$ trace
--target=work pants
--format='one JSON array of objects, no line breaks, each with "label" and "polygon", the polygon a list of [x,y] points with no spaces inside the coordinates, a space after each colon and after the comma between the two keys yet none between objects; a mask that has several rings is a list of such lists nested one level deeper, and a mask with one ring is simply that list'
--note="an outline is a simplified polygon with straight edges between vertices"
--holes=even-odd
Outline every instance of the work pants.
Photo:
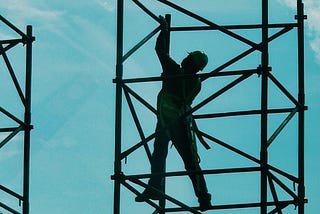
[{"label": "work pants", "polygon": [[[168,151],[168,144],[170,139],[184,162],[185,169],[189,172],[197,171],[201,171],[199,163],[199,157],[197,152],[196,141],[194,138],[194,133],[192,129],[192,116],[191,116],[173,121],[172,118],[168,119],[163,116],[159,119],[157,124],[155,141],[154,142],[154,150],[152,155],[151,164],[151,174],[160,174],[165,173],[165,169],[166,159]],[[199,200],[204,200],[210,196],[208,192],[205,180],[203,174],[199,173],[191,173],[189,176],[191,180],[193,185],[194,191]],[[162,189],[164,180],[163,176],[152,176],[149,181],[149,185],[150,185],[160,190]],[[164,122],[168,122],[169,126],[167,129],[165,126]]]}]

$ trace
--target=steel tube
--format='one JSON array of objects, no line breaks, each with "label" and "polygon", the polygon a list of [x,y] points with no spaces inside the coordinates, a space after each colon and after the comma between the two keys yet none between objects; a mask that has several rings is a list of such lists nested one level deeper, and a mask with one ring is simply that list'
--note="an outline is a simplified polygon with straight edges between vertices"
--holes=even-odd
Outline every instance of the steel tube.
[{"label": "steel tube", "polygon": [[24,158],[23,193],[23,198],[24,198],[22,207],[23,209],[23,214],[28,214],[29,212],[29,193],[30,165],[30,132],[32,128],[31,123],[31,88],[32,66],[32,44],[33,40],[32,31],[32,26],[28,25],[30,26],[27,26],[27,39],[28,37],[26,44],[26,70],[25,93],[25,115],[24,120],[25,124],[24,137]]},{"label": "steel tube", "polygon": [[[224,117],[241,116],[260,115],[261,115],[261,110],[249,110],[247,111],[242,111],[228,112],[218,113],[204,114],[194,115],[192,116],[196,119],[202,119],[215,118]],[[292,112],[296,108],[284,108],[282,109],[268,109],[268,113],[271,114],[275,114]]]},{"label": "steel tube", "polygon": [[267,214],[267,193],[268,185],[267,181],[268,161],[267,140],[268,134],[268,111],[267,113],[268,107],[268,66],[269,62],[268,57],[268,0],[262,0],[262,23],[261,40],[262,38],[261,67],[262,70],[261,75],[261,139],[260,154],[261,174],[260,183],[261,181],[260,193],[261,207],[260,214]]},{"label": "steel tube", "polygon": [[[184,27],[176,26],[171,28],[171,31],[176,31],[174,32],[181,31],[194,31],[213,30],[219,30],[218,28],[210,26],[194,26]],[[221,25],[221,27],[222,27],[229,30],[251,29],[261,29],[263,25],[259,24],[253,24],[251,25]],[[297,27],[297,24],[295,23],[282,23],[280,24],[269,24],[268,27],[270,28],[274,28],[293,27]]]},{"label": "steel tube", "polygon": [[21,100],[24,105],[26,105],[26,101],[23,93],[19,83],[12,66],[7,55],[4,50],[3,46],[0,43],[0,51],[2,52],[2,56],[6,65],[13,82]]},{"label": "steel tube", "polygon": [[259,48],[257,44],[243,37],[216,24],[202,17],[187,10],[173,3],[166,0],[158,0],[158,1],[171,7],[189,16],[213,27],[216,28],[227,35],[228,35],[234,38],[251,46],[257,49]]},{"label": "steel tube", "polygon": [[[304,107],[305,103],[304,77],[304,21],[305,17],[304,12],[304,5],[302,0],[297,0],[297,12],[298,34],[298,91],[299,89],[298,96],[299,105]],[[304,174],[305,168],[304,158],[305,160],[304,133],[304,120],[305,116],[304,112],[304,108],[300,108],[298,114],[298,175],[299,179],[298,190],[298,196],[300,199],[298,206],[298,214],[304,214],[304,210],[305,186],[305,178]]]},{"label": "steel tube", "polygon": [[[122,121],[121,123],[122,117],[122,86],[120,82],[116,82],[116,90],[115,125],[115,152],[114,173],[115,177],[114,184],[114,214],[120,214],[120,197],[121,181],[120,183],[121,175],[121,160],[120,156],[121,152],[121,127]],[[123,22],[124,4],[124,0],[118,0],[117,3],[117,44],[116,67],[116,79],[121,80],[123,76]]]},{"label": "steel tube", "polygon": [[9,21],[2,16],[0,14],[0,20],[13,30],[17,33],[24,38],[29,36],[30,35],[26,34],[20,30]]}]

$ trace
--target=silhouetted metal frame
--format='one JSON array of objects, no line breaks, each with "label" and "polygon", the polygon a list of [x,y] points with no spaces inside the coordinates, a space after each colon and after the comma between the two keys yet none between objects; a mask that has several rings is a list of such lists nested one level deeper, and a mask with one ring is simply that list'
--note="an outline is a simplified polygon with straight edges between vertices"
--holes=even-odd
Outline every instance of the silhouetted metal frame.
[{"label": "silhouetted metal frame", "polygon": [[[261,109],[242,111],[193,115],[196,120],[202,119],[251,115],[261,115],[260,160],[198,129],[199,135],[257,164],[256,168],[252,167],[206,170],[199,172],[169,172],[157,175],[148,174],[132,175],[126,175],[122,172],[121,161],[141,147],[145,148],[149,160],[151,155],[148,143],[155,138],[155,133],[145,137],[131,99],[133,97],[156,115],[156,109],[130,88],[127,84],[162,81],[165,77],[151,77],[127,79],[123,79],[123,63],[136,51],[160,31],[160,26],[152,31],[125,54],[123,54],[123,30],[124,0],[118,0],[117,19],[117,54],[116,77],[113,81],[116,85],[115,141],[115,158],[114,173],[111,177],[114,181],[114,214],[120,214],[120,189],[122,185],[135,194],[140,194],[132,184],[138,185],[145,188],[153,188],[139,180],[156,176],[163,176],[167,177],[184,176],[194,173],[215,174],[260,172],[260,202],[241,204],[214,205],[211,209],[228,209],[260,207],[260,214],[267,214],[269,205],[275,208],[268,213],[281,213],[283,209],[292,204],[298,207],[298,214],[304,214],[304,207],[307,202],[305,198],[304,175],[304,111],[308,109],[305,105],[304,78],[304,21],[305,17],[302,0],[297,0],[297,23],[291,23],[269,24],[268,15],[268,0],[261,0],[262,6],[261,11],[262,17],[261,24],[251,25],[232,25],[220,26],[167,0],[156,0],[166,5],[207,25],[205,26],[169,27],[169,32],[188,31],[217,30],[250,46],[250,48],[206,74],[197,74],[203,80],[214,77],[235,75],[239,77],[195,106],[182,117],[193,113],[254,74],[261,74]],[[269,60],[269,43],[275,39],[292,30],[297,28],[298,36],[298,100],[270,73]],[[298,176],[295,176],[273,166],[268,163],[268,148],[285,127],[298,112],[298,157]],[[124,93],[126,99],[140,137],[141,141],[124,151],[121,150],[122,97]],[[273,82],[278,88],[295,106],[294,108],[268,109],[268,89],[269,81]],[[165,203],[161,200],[159,206],[149,199],[145,202],[156,209],[153,213],[160,213],[188,211],[192,213],[200,213],[197,207],[190,207],[154,188],[166,199],[181,208],[165,208]],[[226,68],[257,50],[261,52],[261,63],[258,68],[238,71],[222,71]],[[257,44],[231,31],[233,29],[261,29],[261,43]],[[288,113],[288,115],[268,139],[268,114]],[[299,185],[297,194],[284,184],[276,175],[280,175]],[[292,200],[279,201],[277,194],[275,183],[291,196]],[[138,0],[130,0],[156,21],[159,22],[158,16],[154,14]],[[268,31],[272,28],[279,28],[279,31],[270,36]],[[269,203],[267,194],[269,185],[273,201]],[[189,78],[185,75],[171,78]],[[171,17],[166,15],[167,20]]]},{"label": "silhouetted metal frame", "polygon": [[[23,168],[22,195],[15,192],[0,184],[0,191],[1,191],[18,200],[20,205],[22,201],[22,212],[14,209],[0,201],[0,207],[10,213],[17,214],[29,214],[29,188],[30,166],[30,132],[33,127],[31,124],[31,94],[32,60],[32,44],[35,39],[32,30],[32,26],[28,25],[25,34],[9,21],[0,15],[0,22],[2,22],[21,37],[20,39],[16,39],[0,40],[0,54],[4,61],[13,83],[20,98],[24,109],[24,118],[21,119],[12,114],[9,109],[6,109],[0,106],[0,113],[4,115],[9,119],[17,123],[17,127],[0,127],[0,133],[10,133],[7,137],[0,142],[0,149],[10,142],[11,139],[21,132],[24,134],[23,141]],[[24,91],[21,86],[21,85],[16,77],[15,72],[6,53],[9,50],[19,44],[23,44],[25,47],[26,60],[25,70]]]}]

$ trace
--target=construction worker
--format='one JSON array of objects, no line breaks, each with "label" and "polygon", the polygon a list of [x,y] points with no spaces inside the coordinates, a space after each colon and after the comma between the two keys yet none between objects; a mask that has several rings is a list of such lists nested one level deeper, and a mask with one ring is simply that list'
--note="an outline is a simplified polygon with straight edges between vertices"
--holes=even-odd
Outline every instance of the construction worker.
[{"label": "construction worker", "polygon": [[[205,67],[208,61],[207,55],[200,51],[196,51],[189,53],[187,57],[182,61],[181,66],[172,59],[166,51],[168,43],[166,40],[166,35],[168,31],[168,25],[164,17],[160,16],[161,31],[157,39],[155,49],[163,69],[162,77],[164,77],[161,90],[158,95],[157,100],[157,113],[158,120],[156,130],[156,135],[154,143],[154,149],[151,160],[151,171],[152,175],[165,173],[165,167],[169,141],[170,139],[184,162],[185,168],[188,172],[194,188],[195,194],[198,198],[201,212],[207,210],[211,207],[211,196],[208,192],[205,180],[203,174],[195,172],[201,171],[199,164],[199,157],[197,151],[192,115],[184,115],[191,107],[192,102],[201,89],[201,83],[200,79],[194,75]],[[150,188],[146,188],[144,192],[136,197],[136,202],[141,202],[147,199],[159,200],[162,198],[162,194]],[[159,191],[163,190],[164,177],[157,175],[150,178],[148,184]],[[173,77],[177,75],[190,75],[187,77]]]}]

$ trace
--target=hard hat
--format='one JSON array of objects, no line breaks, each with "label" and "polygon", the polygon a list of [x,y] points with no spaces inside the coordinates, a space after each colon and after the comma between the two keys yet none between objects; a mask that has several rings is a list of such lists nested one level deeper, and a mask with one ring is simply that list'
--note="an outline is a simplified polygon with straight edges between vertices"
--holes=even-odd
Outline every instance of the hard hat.
[{"label": "hard hat", "polygon": [[208,61],[208,58],[206,54],[202,51],[192,51],[194,52],[190,52],[189,55],[191,56],[192,60],[195,64],[196,66],[199,70],[203,70],[203,68],[207,65]]}]

